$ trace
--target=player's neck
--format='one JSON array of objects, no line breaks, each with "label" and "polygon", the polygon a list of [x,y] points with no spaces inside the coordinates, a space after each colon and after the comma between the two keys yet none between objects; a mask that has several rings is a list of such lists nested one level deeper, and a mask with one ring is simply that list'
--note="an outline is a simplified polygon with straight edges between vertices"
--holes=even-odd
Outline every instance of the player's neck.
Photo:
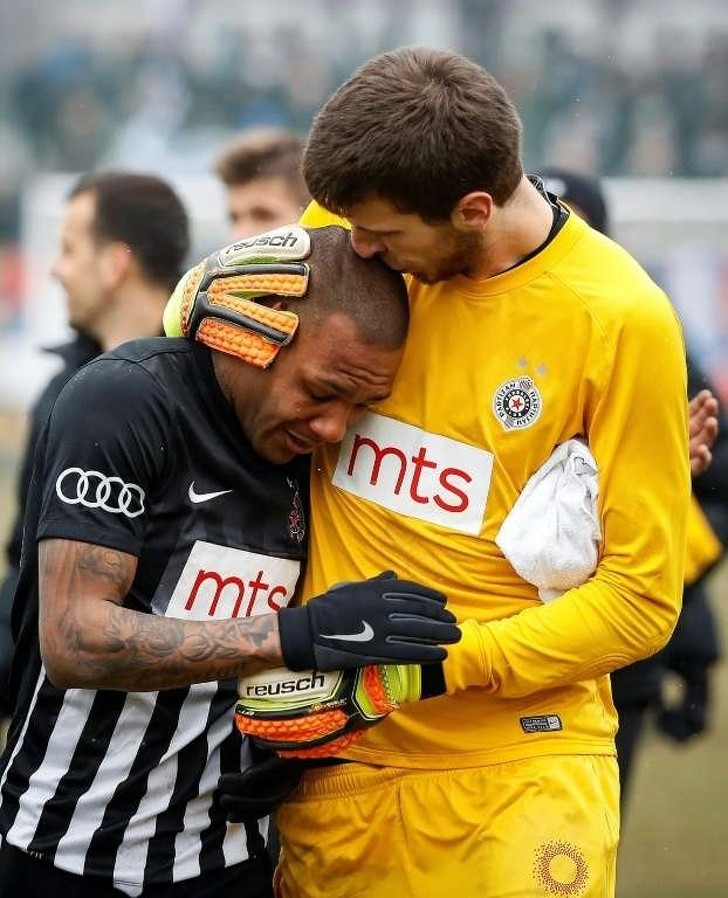
[{"label": "player's neck", "polygon": [[513,196],[504,206],[497,208],[484,234],[483,249],[477,264],[468,275],[474,279],[486,279],[502,273],[516,266],[522,260],[541,246],[547,239],[553,224],[553,209],[528,179],[524,176]]},{"label": "player's neck", "polygon": [[108,314],[98,324],[95,335],[103,350],[107,351],[130,340],[160,335],[162,331],[162,314],[168,294],[162,290],[147,288],[136,289],[128,296],[119,297],[108,309]]}]

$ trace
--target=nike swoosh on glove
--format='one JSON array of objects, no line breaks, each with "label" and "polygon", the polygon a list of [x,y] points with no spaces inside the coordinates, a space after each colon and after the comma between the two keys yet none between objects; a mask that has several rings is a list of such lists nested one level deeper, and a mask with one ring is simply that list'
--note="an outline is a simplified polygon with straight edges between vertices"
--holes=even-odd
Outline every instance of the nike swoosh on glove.
[{"label": "nike swoosh on glove", "polygon": [[280,609],[278,615],[282,654],[287,667],[294,671],[314,669],[324,672],[382,663],[403,663],[422,664],[444,660],[448,654],[443,646],[459,641],[461,635],[453,615],[445,608],[446,597],[443,593],[412,581],[399,579],[394,572],[388,571],[365,581],[337,584],[302,607]]}]

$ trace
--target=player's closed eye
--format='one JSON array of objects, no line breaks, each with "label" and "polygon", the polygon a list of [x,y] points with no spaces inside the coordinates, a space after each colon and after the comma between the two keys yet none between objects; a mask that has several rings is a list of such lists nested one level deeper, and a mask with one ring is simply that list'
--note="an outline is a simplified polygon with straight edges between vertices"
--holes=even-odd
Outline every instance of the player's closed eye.
[{"label": "player's closed eye", "polygon": [[336,397],[330,394],[317,394],[311,391],[310,390],[309,394],[311,398],[316,402],[322,404],[331,401]]}]

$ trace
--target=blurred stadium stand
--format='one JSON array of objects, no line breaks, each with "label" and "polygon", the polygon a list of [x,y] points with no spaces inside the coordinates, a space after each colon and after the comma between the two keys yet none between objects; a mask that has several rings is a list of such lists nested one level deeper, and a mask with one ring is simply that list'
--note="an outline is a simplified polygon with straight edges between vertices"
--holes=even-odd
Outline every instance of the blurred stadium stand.
[{"label": "blurred stadium stand", "polygon": [[[319,104],[362,60],[390,46],[425,42],[460,49],[486,66],[506,84],[524,120],[526,166],[555,165],[611,178],[708,179],[728,177],[728,4],[723,0],[640,0],[551,0],[351,0],[345,5],[332,0],[279,0],[274,4],[230,3],[225,0],[137,0],[132,4],[97,4],[95,0],[3,0],[0,11],[0,361],[0,404],[25,405],[46,374],[47,361],[37,353],[30,373],[28,352],[57,338],[64,317],[59,295],[46,274],[55,248],[59,195],[48,178],[103,167],[146,169],[187,185],[197,200],[192,212],[199,233],[194,254],[218,236],[212,225],[221,201],[208,173],[216,152],[229,135],[249,125],[280,124],[305,133]],[[728,333],[726,250],[718,258],[715,239],[686,263],[690,269],[708,252],[708,273],[689,297],[691,323],[705,335],[718,323]],[[681,292],[687,279],[660,270],[675,260],[676,225],[644,260]],[[689,200],[692,221],[701,197],[706,197],[703,219],[708,222],[718,199],[710,187]],[[704,340],[708,367],[724,364],[725,346],[713,338]],[[624,202],[641,204],[645,195],[636,186]],[[717,234],[728,244],[723,202]],[[708,309],[700,323],[695,303]],[[652,187],[649,202],[662,193]],[[629,245],[640,256],[641,245]]]},{"label": "blurred stadium stand", "polygon": [[4,0],[0,44],[4,86],[0,100],[0,123],[12,132],[16,166],[79,171],[110,160],[165,163],[194,170],[207,158],[217,137],[249,124],[280,123],[305,131],[322,99],[364,59],[392,45],[422,42],[458,47],[491,70],[507,85],[526,123],[527,161],[583,167],[602,174],[717,176],[728,171],[728,128],[725,85],[728,79],[728,5],[722,0],[641,0],[640,4],[623,0],[553,0],[547,4],[530,0],[352,0],[345,6],[333,0],[278,0],[276,4],[230,3],[223,0],[138,0],[133,4],[102,4],[89,0],[67,0],[61,5],[42,0]]}]

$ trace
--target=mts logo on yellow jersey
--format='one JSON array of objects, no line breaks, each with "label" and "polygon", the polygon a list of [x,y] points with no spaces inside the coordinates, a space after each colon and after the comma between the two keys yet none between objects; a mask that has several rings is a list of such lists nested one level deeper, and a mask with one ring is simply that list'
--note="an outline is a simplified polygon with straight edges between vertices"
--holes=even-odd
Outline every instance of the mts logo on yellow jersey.
[{"label": "mts logo on yellow jersey", "polygon": [[404,515],[473,535],[480,534],[492,475],[493,455],[486,450],[462,443],[380,415],[369,414],[349,430],[342,445],[333,479],[334,485],[353,494]]}]

